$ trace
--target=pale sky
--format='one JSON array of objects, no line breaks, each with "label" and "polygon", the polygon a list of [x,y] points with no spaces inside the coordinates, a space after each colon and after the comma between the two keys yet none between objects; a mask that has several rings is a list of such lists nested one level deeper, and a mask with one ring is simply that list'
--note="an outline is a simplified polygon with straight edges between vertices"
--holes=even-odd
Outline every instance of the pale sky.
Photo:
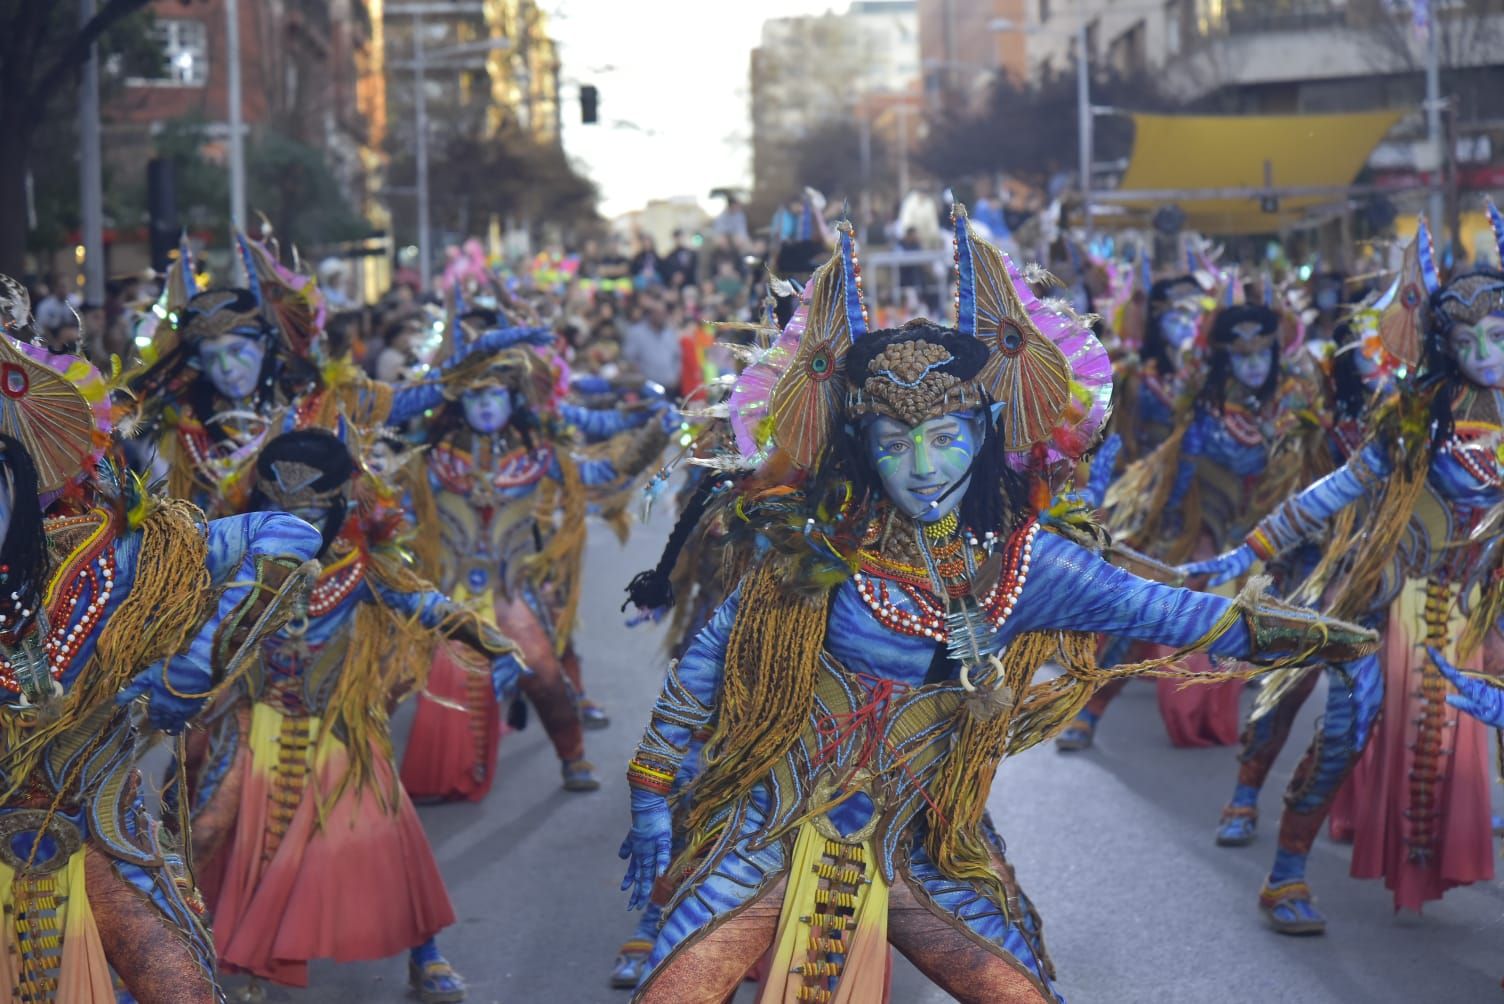
[{"label": "pale sky", "polygon": [[[560,44],[562,111],[566,151],[580,162],[602,190],[602,213],[608,217],[639,208],[652,198],[691,195],[710,209],[720,204],[707,196],[714,186],[750,184],[749,60],[765,19],[846,10],[845,0],[553,0],[544,4],[550,15],[550,31]],[[580,124],[577,84],[592,83],[600,90],[600,125]]]}]

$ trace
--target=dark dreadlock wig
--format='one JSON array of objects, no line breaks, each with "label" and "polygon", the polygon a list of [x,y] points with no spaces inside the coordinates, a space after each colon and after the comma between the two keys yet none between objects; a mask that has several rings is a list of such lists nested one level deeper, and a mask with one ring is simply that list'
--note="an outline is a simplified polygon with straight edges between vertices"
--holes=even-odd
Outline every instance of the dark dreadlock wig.
[{"label": "dark dreadlock wig", "polygon": [[[0,465],[12,494],[11,516],[0,551],[0,612],[5,618],[0,624],[0,634],[21,634],[36,614],[49,579],[50,567],[35,462],[20,441],[0,433]],[[30,612],[24,619],[18,615],[22,609]]]},{"label": "dark dreadlock wig", "polygon": [[1160,328],[1160,320],[1163,314],[1173,307],[1177,299],[1176,290],[1189,286],[1199,291],[1200,287],[1195,277],[1187,274],[1157,280],[1151,286],[1146,303],[1147,317],[1140,354],[1143,360],[1152,364],[1160,376],[1167,376],[1174,373],[1177,369],[1172,346]]},{"label": "dark dreadlock wig", "polygon": [[[845,360],[846,383],[853,391],[894,380],[880,362],[909,347],[937,347],[950,356],[949,361],[930,367],[920,383],[896,383],[884,400],[867,398],[868,413],[884,413],[912,424],[945,414],[970,412],[982,414],[983,437],[970,469],[971,480],[957,510],[962,522],[978,533],[990,531],[1005,533],[1030,510],[1026,479],[1008,465],[990,400],[974,383],[990,357],[987,345],[980,340],[922,318],[896,329],[876,330],[854,343]],[[883,495],[882,485],[868,457],[862,430],[862,416],[852,415],[845,434],[836,438],[833,469],[853,483],[855,501],[864,507]],[[932,388],[942,389],[938,397]]]},{"label": "dark dreadlock wig", "polygon": [[1332,359],[1331,387],[1333,408],[1338,419],[1356,419],[1362,415],[1370,395],[1357,366],[1357,355],[1360,349],[1356,347],[1346,348],[1360,337],[1349,321],[1344,321],[1333,329],[1333,341],[1338,350]]},{"label": "dark dreadlock wig", "polygon": [[355,472],[354,460],[345,444],[334,434],[322,429],[303,429],[282,434],[268,442],[258,457],[256,466],[257,480],[251,499],[251,508],[264,511],[288,511],[296,508],[317,506],[327,508],[328,514],[320,528],[323,542],[321,557],[342,530],[347,511],[347,488]]},{"label": "dark dreadlock wig", "polygon": [[[1278,387],[1281,376],[1280,358],[1281,346],[1279,335],[1280,315],[1271,308],[1257,303],[1244,303],[1221,308],[1213,320],[1210,336],[1210,357],[1207,377],[1197,398],[1198,405],[1220,414],[1225,400],[1227,383],[1231,375],[1231,350],[1241,343],[1267,344],[1266,351],[1270,354],[1271,366],[1264,383],[1254,391],[1261,402],[1270,400]],[[1243,335],[1238,329],[1251,323],[1259,325],[1257,333],[1251,336]]]},{"label": "dark dreadlock wig", "polygon": [[1416,378],[1417,386],[1422,389],[1435,388],[1431,401],[1433,447],[1438,448],[1450,439],[1454,430],[1453,401],[1467,380],[1457,362],[1451,343],[1451,336],[1455,329],[1476,324],[1492,313],[1504,314],[1504,272],[1489,268],[1482,268],[1453,278],[1430,296],[1426,313],[1422,362]]}]

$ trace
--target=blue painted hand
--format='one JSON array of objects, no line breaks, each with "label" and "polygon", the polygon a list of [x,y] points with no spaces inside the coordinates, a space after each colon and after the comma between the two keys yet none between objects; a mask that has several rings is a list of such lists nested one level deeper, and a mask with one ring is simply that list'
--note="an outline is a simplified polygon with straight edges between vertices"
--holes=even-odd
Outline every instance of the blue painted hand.
[{"label": "blue painted hand", "polygon": [[631,794],[632,826],[619,851],[619,856],[628,862],[626,874],[621,885],[622,892],[630,890],[629,911],[648,905],[655,880],[668,869],[671,858],[672,831],[670,810],[665,796],[635,787]]},{"label": "blue painted hand", "polygon": [[1436,648],[1428,646],[1427,650],[1433,662],[1441,673],[1451,682],[1458,692],[1447,696],[1447,703],[1493,727],[1504,727],[1504,691],[1498,686],[1473,677],[1465,676]]},{"label": "blue painted hand", "polygon": [[1229,582],[1246,572],[1253,564],[1256,559],[1254,552],[1246,545],[1242,545],[1236,549],[1222,553],[1212,558],[1179,566],[1178,570],[1188,578],[1204,575],[1209,576],[1207,585],[1213,587]]}]

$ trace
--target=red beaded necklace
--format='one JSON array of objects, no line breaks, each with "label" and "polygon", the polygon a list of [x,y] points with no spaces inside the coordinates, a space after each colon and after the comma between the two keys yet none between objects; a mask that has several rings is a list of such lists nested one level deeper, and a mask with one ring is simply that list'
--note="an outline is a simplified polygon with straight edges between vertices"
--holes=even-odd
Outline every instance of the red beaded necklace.
[{"label": "red beaded necklace", "polygon": [[[97,532],[65,561],[54,578],[45,606],[47,633],[43,644],[52,678],[59,681],[100,623],[113,590],[116,562],[112,534]],[[13,692],[20,691],[15,669],[8,655],[21,642],[8,634],[0,634],[0,687]],[[108,530],[108,523],[101,525],[101,531]]]},{"label": "red beaded necklace", "polygon": [[[906,581],[859,572],[854,577],[858,593],[882,625],[898,633],[941,641],[948,641],[944,610],[930,591]],[[1011,615],[1026,582],[1031,567],[1033,544],[1039,530],[1038,520],[1033,519],[1008,536],[1004,549],[1003,573],[999,580],[981,599],[980,604],[992,629],[999,630]],[[893,604],[890,588],[895,588],[907,596],[918,610],[912,613]]]}]

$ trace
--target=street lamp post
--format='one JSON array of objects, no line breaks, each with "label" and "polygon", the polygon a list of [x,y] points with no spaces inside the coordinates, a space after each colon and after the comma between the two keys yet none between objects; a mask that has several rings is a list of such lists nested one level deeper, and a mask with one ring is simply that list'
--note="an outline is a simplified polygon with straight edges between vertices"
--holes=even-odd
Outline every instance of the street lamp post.
[{"label": "street lamp post", "polygon": [[1084,230],[1089,238],[1093,223],[1092,198],[1093,126],[1090,99],[1090,75],[1087,26],[1083,17],[1078,25],[1076,38],[1077,46],[1077,66],[1078,164],[1082,202],[1082,216]]},{"label": "street lamp post", "polygon": [[1432,228],[1440,232],[1444,218],[1442,178],[1446,155],[1442,135],[1441,121],[1442,101],[1440,91],[1440,51],[1437,5],[1433,5],[1427,18],[1426,93],[1426,112],[1428,141],[1434,162],[1432,181],[1430,188],[1428,210]]},{"label": "street lamp post", "polygon": [[225,0],[227,67],[227,91],[229,135],[229,158],[231,197],[231,220],[234,230],[244,230],[246,217],[246,178],[240,54],[238,0]]},{"label": "street lamp post", "polygon": [[426,59],[422,15],[415,12],[413,18],[415,99],[417,219],[419,258],[420,292],[429,291],[433,263],[431,241],[427,111],[426,102]]},{"label": "street lamp post", "polygon": [[[80,194],[81,244],[84,249],[84,301],[91,305],[103,304],[105,288],[105,267],[103,245],[103,224],[98,43],[91,45],[84,67],[80,87],[79,120],[80,146]],[[95,15],[96,0],[80,0],[80,25],[88,25]]]},{"label": "street lamp post", "polygon": [[[429,292],[434,261],[431,233],[430,167],[426,75],[432,60],[442,60],[457,56],[478,55],[511,48],[509,39],[494,38],[429,50],[424,39],[424,18],[425,14],[444,13],[447,8],[431,3],[397,4],[387,8],[387,14],[395,16],[410,15],[412,20],[413,58],[410,62],[390,64],[395,68],[412,70],[414,77],[414,117],[415,139],[418,262],[421,292]],[[449,12],[471,12],[457,6]],[[475,13],[484,9],[476,4]]]}]

